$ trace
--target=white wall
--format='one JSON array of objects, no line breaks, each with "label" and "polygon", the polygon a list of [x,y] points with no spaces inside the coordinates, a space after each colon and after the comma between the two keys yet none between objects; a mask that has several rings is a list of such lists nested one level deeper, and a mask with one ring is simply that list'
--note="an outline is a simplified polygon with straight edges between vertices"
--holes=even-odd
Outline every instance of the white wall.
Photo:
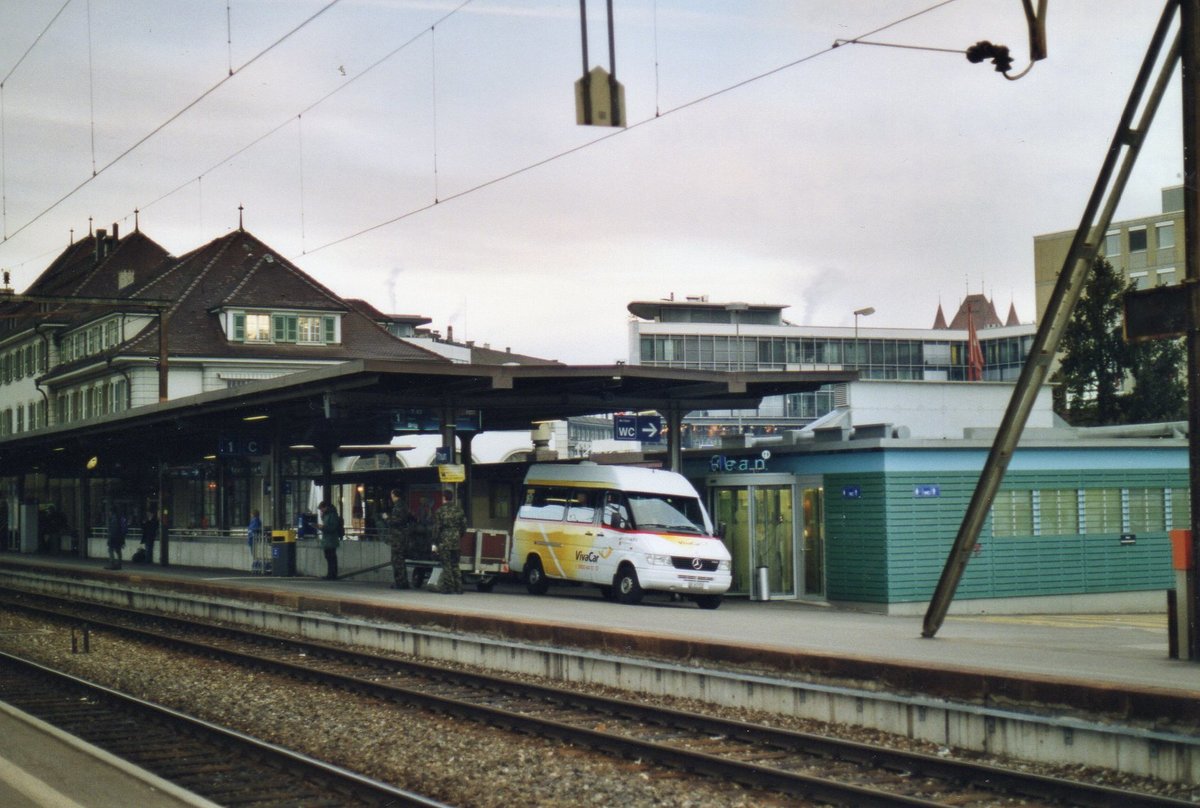
[{"label": "white wall", "polygon": [[[961,439],[965,428],[998,427],[1014,391],[1014,384],[1006,382],[954,382],[861,380],[848,384],[848,398],[851,422],[855,426],[884,423],[908,427],[911,438],[946,439]],[[1039,392],[1026,424],[1027,428],[1052,428],[1054,424],[1051,389],[1044,385]]]}]

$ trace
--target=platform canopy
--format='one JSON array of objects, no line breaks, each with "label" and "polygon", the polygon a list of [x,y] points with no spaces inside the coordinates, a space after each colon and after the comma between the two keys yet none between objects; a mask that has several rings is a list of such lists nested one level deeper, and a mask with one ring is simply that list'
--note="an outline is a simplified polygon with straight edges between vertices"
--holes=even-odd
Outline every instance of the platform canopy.
[{"label": "platform canopy", "polygon": [[764,397],[815,390],[823,385],[854,380],[858,375],[851,371],[727,372],[656,368],[640,366],[490,365],[358,360],[177,399],[60,426],[48,427],[0,439],[0,461],[9,475],[62,464],[74,468],[79,458],[105,451],[130,452],[175,463],[216,454],[218,442],[249,435],[280,440],[285,445],[312,445],[332,450],[341,445],[388,444],[401,421],[465,418],[480,431],[529,429],[534,422],[600,413],[656,411],[661,413],[757,407]]}]

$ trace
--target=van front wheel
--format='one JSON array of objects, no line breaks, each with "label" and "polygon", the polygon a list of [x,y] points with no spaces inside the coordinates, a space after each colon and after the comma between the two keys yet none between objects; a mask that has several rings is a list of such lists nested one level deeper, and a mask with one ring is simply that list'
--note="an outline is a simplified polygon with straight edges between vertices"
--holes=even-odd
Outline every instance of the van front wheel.
[{"label": "van front wheel", "polygon": [[709,610],[717,609],[721,604],[723,599],[722,595],[697,595],[694,599],[699,608]]},{"label": "van front wheel", "polygon": [[633,605],[638,603],[642,600],[643,594],[636,572],[632,566],[626,565],[619,570],[614,578],[613,587],[616,598],[621,604]]},{"label": "van front wheel", "polygon": [[529,593],[539,595],[544,594],[548,591],[549,583],[539,559],[534,557],[527,562],[524,573],[526,586]]}]

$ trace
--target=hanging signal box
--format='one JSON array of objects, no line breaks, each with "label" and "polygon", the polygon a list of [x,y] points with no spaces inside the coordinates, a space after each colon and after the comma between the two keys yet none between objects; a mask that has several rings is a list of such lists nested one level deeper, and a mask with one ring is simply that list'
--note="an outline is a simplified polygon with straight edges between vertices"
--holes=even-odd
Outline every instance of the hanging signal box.
[{"label": "hanging signal box", "polygon": [[575,82],[577,125],[614,126],[626,127],[624,87],[600,66],[596,66],[584,77]]}]

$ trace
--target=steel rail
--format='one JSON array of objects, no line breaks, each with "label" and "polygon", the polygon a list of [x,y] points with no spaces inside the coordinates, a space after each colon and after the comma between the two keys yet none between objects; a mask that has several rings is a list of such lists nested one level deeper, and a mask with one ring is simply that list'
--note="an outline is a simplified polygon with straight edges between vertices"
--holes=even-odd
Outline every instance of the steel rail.
[{"label": "steel rail", "polygon": [[[316,799],[337,799],[338,804],[443,807],[444,803],[371,779],[354,772],[183,713],[0,650],[0,666],[19,675],[2,677],[5,700],[53,725],[70,730],[84,726],[83,739],[204,797],[220,802],[230,790],[237,790],[239,801],[277,801],[281,799],[299,802]],[[170,744],[145,744],[147,725],[166,729],[173,736]],[[195,768],[210,772],[217,770],[223,772],[222,784],[197,783]],[[65,690],[85,693],[87,698],[47,698],[44,694],[60,694]],[[21,673],[29,675],[26,682],[15,681]],[[171,753],[164,758],[161,750],[169,748]],[[225,781],[233,771],[236,775],[232,782]]]}]

